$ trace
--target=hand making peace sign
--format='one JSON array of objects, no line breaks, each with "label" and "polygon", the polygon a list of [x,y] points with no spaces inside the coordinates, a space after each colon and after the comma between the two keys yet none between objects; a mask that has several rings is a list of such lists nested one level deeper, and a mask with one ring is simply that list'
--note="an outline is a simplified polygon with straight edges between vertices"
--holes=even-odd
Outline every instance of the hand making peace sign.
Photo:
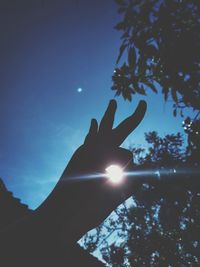
[{"label": "hand making peace sign", "polygon": [[39,213],[46,214],[44,218],[48,218],[49,222],[53,221],[53,225],[58,228],[57,230],[63,239],[76,241],[89,230],[97,226],[121,203],[131,195],[131,188],[132,184],[125,182],[123,184],[114,187],[109,184],[107,179],[101,175],[97,178],[90,178],[96,173],[100,174],[105,172],[105,168],[109,165],[114,164],[118,164],[127,170],[132,166],[132,154],[130,151],[120,147],[120,146],[127,137],[139,124],[142,120],[146,111],[146,102],[141,101],[133,114],[120,123],[117,127],[113,129],[114,120],[117,104],[115,100],[111,100],[99,126],[96,119],[92,119],[90,128],[85,140],[84,144],[77,149],[63,173],[58,183],[53,191],[43,204],[38,209]]}]

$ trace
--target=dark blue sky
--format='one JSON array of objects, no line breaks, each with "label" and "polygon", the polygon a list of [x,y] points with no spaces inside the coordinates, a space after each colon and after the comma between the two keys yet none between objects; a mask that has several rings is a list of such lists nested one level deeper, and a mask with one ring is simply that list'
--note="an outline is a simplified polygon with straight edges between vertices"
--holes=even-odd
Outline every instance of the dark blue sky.
[{"label": "dark blue sky", "polygon": [[[119,20],[115,3],[111,0],[84,0],[12,1],[8,0],[0,3],[0,31],[1,35],[0,50],[0,79],[1,83],[0,92],[0,175],[4,180],[9,189],[14,192],[15,196],[19,197],[32,208],[37,207],[46,197],[55,185],[73,152],[83,141],[92,117],[100,119],[110,98],[114,96],[111,90],[111,76],[114,69],[120,43],[120,34],[112,28]],[[171,110],[171,103],[164,104],[162,96],[150,94],[148,98],[148,110],[145,118],[134,134],[129,137],[126,144],[132,143],[143,144],[145,131],[156,130],[162,135],[169,132],[182,131],[181,124],[181,118],[173,118]],[[134,110],[140,98],[136,96],[132,103],[126,102],[118,97],[117,123]],[[82,92],[77,92],[77,88],[82,88]]]}]

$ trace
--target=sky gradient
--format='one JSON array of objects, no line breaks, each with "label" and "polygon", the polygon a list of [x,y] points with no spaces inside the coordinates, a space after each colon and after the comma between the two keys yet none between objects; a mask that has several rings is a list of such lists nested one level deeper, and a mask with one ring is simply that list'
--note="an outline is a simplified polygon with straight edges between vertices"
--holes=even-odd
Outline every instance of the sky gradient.
[{"label": "sky gradient", "polygon": [[[18,197],[32,208],[36,208],[47,196],[55,185],[76,148],[82,144],[90,123],[90,119],[94,117],[99,120],[103,114],[109,100],[115,96],[111,89],[111,77],[114,69],[120,43],[120,34],[112,28],[120,19],[117,13],[117,7],[113,0],[94,0],[20,1],[8,1],[0,2],[0,29],[1,33],[0,52],[0,79],[1,83],[0,92],[0,174],[9,189]],[[175,118],[172,116],[171,103],[164,103],[162,96],[149,93],[148,98],[148,108],[147,113],[142,123],[128,139],[125,145],[132,143],[144,145],[144,133],[155,129],[162,135],[174,132],[183,131],[180,117]],[[116,118],[116,124],[132,112],[141,98],[136,96],[131,103],[117,97],[118,107]]]}]

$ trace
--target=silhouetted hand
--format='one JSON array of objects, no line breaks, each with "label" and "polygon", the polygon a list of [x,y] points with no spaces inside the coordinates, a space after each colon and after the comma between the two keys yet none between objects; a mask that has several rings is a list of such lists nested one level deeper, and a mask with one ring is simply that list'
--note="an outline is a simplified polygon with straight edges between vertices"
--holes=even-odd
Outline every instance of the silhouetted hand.
[{"label": "silhouetted hand", "polygon": [[122,122],[114,129],[112,129],[117,105],[115,100],[111,100],[105,113],[100,123],[99,128],[96,119],[92,119],[90,128],[84,143],[73,155],[60,180],[53,191],[44,203],[37,210],[47,221],[53,225],[60,236],[60,238],[72,241],[76,241],[89,230],[97,226],[121,203],[131,195],[133,184],[126,180],[121,184],[113,186],[104,176],[97,178],[90,178],[93,174],[100,173],[105,173],[105,168],[112,164],[117,164],[127,170],[132,167],[132,153],[128,150],[121,148],[120,146],[130,133],[136,128],[143,118],[146,110],[146,102],[141,101],[133,114]]}]

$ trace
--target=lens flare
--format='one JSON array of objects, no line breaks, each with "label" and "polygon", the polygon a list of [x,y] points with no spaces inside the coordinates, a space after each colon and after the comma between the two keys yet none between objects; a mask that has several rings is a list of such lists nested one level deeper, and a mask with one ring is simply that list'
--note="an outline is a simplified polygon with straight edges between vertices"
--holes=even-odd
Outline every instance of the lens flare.
[{"label": "lens flare", "polygon": [[124,175],[123,170],[120,166],[116,165],[110,165],[110,166],[106,168],[106,175],[112,183],[117,184],[121,183],[123,180]]},{"label": "lens flare", "polygon": [[148,179],[152,179],[163,180],[168,179],[168,180],[176,178],[177,179],[181,179],[182,175],[191,175],[194,177],[199,178],[200,173],[200,169],[198,168],[181,168],[177,169],[171,168],[152,169],[140,170],[126,171],[121,167],[118,165],[110,165],[105,169],[104,173],[89,173],[84,175],[74,176],[68,177],[63,179],[62,181],[69,182],[76,182],[85,180],[89,181],[90,180],[106,178],[110,184],[116,184],[116,185],[120,184],[125,181],[125,177],[127,181],[127,179],[137,180],[139,179],[144,182],[144,183],[148,181]]}]

